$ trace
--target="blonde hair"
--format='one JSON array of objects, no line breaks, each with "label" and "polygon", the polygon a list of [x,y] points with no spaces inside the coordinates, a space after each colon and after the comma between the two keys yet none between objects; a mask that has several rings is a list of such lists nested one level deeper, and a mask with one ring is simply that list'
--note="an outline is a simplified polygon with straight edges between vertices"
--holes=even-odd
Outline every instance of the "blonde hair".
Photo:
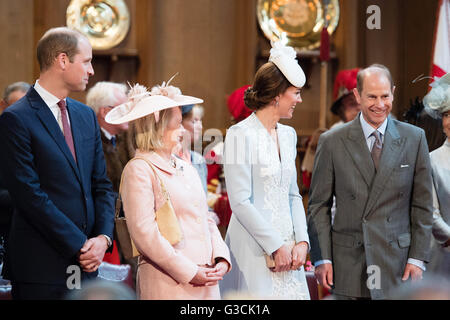
[{"label": "blonde hair", "polygon": [[170,121],[172,113],[172,108],[171,108],[160,111],[159,117],[159,121],[156,122],[154,114],[151,114],[145,117],[140,118],[130,122],[130,127],[132,138],[134,148],[143,151],[154,151],[160,149],[164,147],[163,137],[165,129]]}]

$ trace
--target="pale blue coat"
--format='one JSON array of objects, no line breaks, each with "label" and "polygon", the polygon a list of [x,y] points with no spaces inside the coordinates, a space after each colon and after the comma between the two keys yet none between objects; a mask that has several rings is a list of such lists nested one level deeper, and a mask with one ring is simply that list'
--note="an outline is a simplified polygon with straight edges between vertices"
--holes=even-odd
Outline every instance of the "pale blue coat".
[{"label": "pale blue coat", "polygon": [[228,196],[233,213],[227,231],[226,242],[230,249],[233,268],[220,284],[223,298],[232,290],[246,293],[256,298],[310,299],[303,269],[278,273],[274,273],[268,269],[265,262],[264,253],[269,255],[282,246],[285,241],[309,242],[306,224],[305,212],[297,184],[297,175],[295,167],[297,135],[293,128],[280,124],[276,125],[280,150],[281,161],[274,141],[254,113],[248,118],[233,126],[227,132],[224,150],[224,170]]}]

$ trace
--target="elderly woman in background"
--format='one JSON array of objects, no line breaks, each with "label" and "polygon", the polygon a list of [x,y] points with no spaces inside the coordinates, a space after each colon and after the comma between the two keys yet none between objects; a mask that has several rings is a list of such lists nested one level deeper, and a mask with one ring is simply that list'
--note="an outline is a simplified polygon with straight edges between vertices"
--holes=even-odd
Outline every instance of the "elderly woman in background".
[{"label": "elderly woman in background", "polygon": [[442,118],[442,123],[444,132],[447,138],[442,146],[430,153],[433,179],[433,201],[434,213],[433,230],[434,240],[432,244],[432,256],[427,268],[430,273],[439,273],[446,277],[450,276],[450,73],[447,74],[433,82],[431,91],[426,95],[423,101],[426,111],[435,118]]},{"label": "elderly woman in background", "polygon": [[[182,124],[185,130],[186,130],[184,136],[183,134],[182,149],[179,154],[180,157],[187,162],[192,164],[196,169],[201,179],[205,193],[207,193],[207,168],[205,159],[200,153],[194,150],[194,149],[202,151],[202,121],[204,110],[202,106],[198,105],[186,105],[181,108],[182,114]],[[201,144],[198,147],[197,144]]]},{"label": "elderly woman in background", "polygon": [[[231,267],[228,248],[223,241],[214,221],[209,216],[201,181],[194,167],[173,155],[174,150],[178,147],[183,130],[181,123],[182,118],[180,106],[202,102],[201,99],[182,95],[178,88],[164,84],[152,89],[150,95],[144,87],[137,85],[129,92],[129,102],[114,109],[107,116],[105,121],[115,124],[129,121],[132,134],[136,149],[135,159],[130,161],[124,169],[121,190],[123,206],[130,234],[140,254],[137,275],[137,294],[140,299],[220,299],[218,282]],[[167,191],[182,233],[182,240],[173,245],[162,235],[158,226],[155,213],[165,204],[166,199],[163,194],[162,183]]]},{"label": "elderly woman in background", "polygon": [[295,107],[301,100],[300,91],[306,80],[303,72],[296,59],[296,54],[293,48],[284,46],[278,41],[271,50],[269,62],[260,67],[255,76],[254,84],[245,91],[245,104],[254,111],[249,117],[230,127],[226,135],[224,151],[224,170],[227,189],[232,211],[232,216],[227,230],[226,241],[231,250],[233,269],[224,279],[221,288],[222,292],[231,291],[246,292],[257,298],[310,299],[307,283],[303,267],[305,263],[309,245],[305,213],[298,187],[295,161],[297,154],[296,148],[297,138],[296,131],[291,127],[280,124],[278,120],[292,118]]}]

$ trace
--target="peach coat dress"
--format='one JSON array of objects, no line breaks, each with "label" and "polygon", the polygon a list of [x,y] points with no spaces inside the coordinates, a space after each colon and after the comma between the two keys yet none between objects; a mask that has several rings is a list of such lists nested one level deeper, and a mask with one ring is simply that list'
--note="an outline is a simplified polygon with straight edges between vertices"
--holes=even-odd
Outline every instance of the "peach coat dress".
[{"label": "peach coat dress", "polygon": [[147,158],[154,166],[159,177],[163,182],[169,194],[182,231],[182,240],[177,244],[173,246],[160,234],[155,217],[155,210],[159,209],[165,202],[158,179],[149,165],[143,160],[139,159],[132,161],[125,167],[121,191],[124,210],[130,234],[140,254],[138,265],[136,291],[139,299],[220,299],[219,286],[194,286],[189,283],[196,274],[199,266],[214,265],[216,258],[225,258],[231,265],[228,247],[223,240],[213,219],[209,216],[205,193],[196,169],[185,161],[177,159],[174,167],[154,152],[142,152],[137,149],[135,157]]}]

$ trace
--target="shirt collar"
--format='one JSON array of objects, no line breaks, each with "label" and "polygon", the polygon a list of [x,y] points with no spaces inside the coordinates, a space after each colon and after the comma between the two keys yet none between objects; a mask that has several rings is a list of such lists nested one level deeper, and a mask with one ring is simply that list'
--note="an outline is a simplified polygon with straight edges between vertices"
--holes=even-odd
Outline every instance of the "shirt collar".
[{"label": "shirt collar", "polygon": [[110,140],[114,137],[116,136],[114,135],[113,135],[107,131],[107,130],[102,127],[100,127],[100,128],[104,134],[107,139]]},{"label": "shirt collar", "polygon": [[[176,168],[175,168],[169,163],[155,152],[153,151],[148,152],[137,149],[136,152],[135,157],[143,157],[147,159],[154,165],[160,169],[170,174],[175,174],[176,172]],[[176,163],[176,167],[180,167],[181,166],[182,160],[175,158]]]},{"label": "shirt collar", "polygon": [[446,138],[445,143],[444,141],[444,146],[448,148],[450,148],[450,143],[449,138]]},{"label": "shirt collar", "polygon": [[[55,96],[39,85],[39,80],[36,80],[34,87],[34,88],[44,101],[48,107],[51,107],[57,104],[60,100]],[[64,101],[66,100],[65,98]]]},{"label": "shirt collar", "polygon": [[[375,130],[364,118],[361,112],[359,116],[365,139],[367,140],[368,138]],[[385,134],[386,129],[388,120],[388,116],[377,130],[376,128],[376,130],[384,136]]]}]

